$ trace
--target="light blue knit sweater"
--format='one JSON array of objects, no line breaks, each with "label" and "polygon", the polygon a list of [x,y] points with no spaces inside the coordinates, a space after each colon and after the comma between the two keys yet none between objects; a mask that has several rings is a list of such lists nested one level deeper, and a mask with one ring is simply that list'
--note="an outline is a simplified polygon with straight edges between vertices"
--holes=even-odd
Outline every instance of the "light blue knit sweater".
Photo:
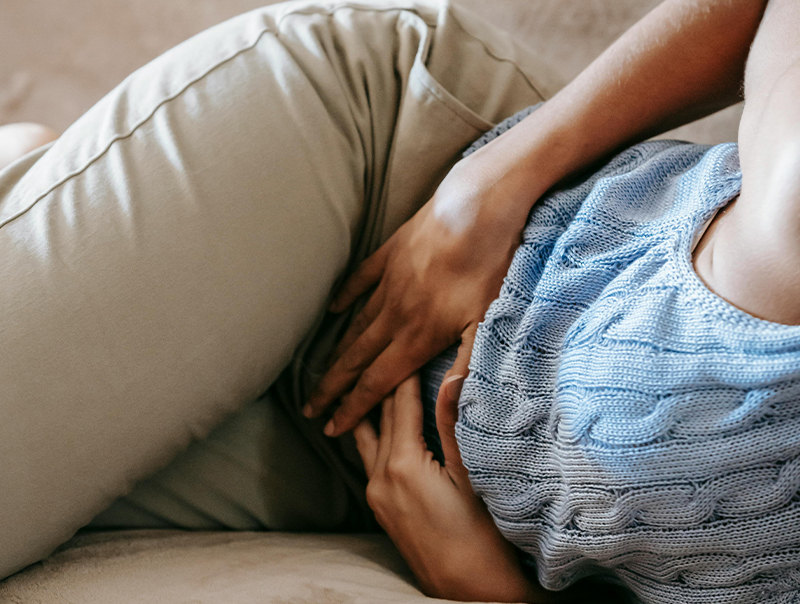
[{"label": "light blue knit sweater", "polygon": [[[702,146],[660,140],[626,150],[593,175],[540,201],[534,208],[500,294],[478,330],[469,376],[462,391],[457,437],[475,491],[484,499],[503,534],[520,548],[543,586],[558,590],[588,575],[603,575],[626,585],[647,604],[780,604],[800,602],[800,329],[755,319],[712,294],[692,271],[691,250],[695,235],[713,213],[738,193],[741,180],[736,145]],[[422,374],[429,415],[441,375],[454,359],[452,349],[430,363]]]}]

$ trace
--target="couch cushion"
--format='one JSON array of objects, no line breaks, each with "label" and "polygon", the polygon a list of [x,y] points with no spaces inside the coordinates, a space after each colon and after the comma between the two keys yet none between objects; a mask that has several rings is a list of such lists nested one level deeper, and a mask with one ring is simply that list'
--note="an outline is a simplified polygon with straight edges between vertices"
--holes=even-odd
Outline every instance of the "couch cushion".
[{"label": "couch cushion", "polygon": [[[0,123],[26,120],[43,121],[58,129],[64,129],[130,72],[194,33],[241,12],[276,2],[272,0],[98,0],[28,0],[3,6],[3,18],[0,22],[0,53],[5,58],[0,64]],[[620,34],[662,0],[468,0],[455,0],[507,29],[514,38],[529,46],[566,81],[572,78]],[[710,144],[735,140],[742,106],[737,106],[671,133],[669,137]]]},{"label": "couch cushion", "polygon": [[49,557],[0,583],[0,602],[35,604],[268,604],[353,604],[437,602],[427,598],[414,586],[412,575],[386,536],[379,535],[292,534],[272,532],[187,532],[167,530],[141,530],[87,533],[75,537]]}]

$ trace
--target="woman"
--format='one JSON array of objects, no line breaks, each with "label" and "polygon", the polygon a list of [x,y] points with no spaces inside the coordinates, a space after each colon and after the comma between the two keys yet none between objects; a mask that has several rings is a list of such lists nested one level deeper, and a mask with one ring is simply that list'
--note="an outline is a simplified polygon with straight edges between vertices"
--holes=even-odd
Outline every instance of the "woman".
[{"label": "woman", "polygon": [[[276,388],[287,430],[305,431],[307,459],[322,458],[338,479],[321,498],[331,513],[309,526],[358,526],[358,476],[342,443],[325,443],[293,416],[338,339],[335,361],[309,402],[308,415],[315,415],[346,392],[325,433],[332,437],[354,427],[368,410],[403,382],[384,410],[380,442],[364,424],[359,430],[360,449],[371,478],[370,503],[425,587],[436,595],[500,600],[545,597],[521,573],[513,552],[469,489],[451,432],[460,376],[465,377],[474,334],[508,269],[531,207],[551,186],[620,147],[736,100],[749,47],[761,19],[762,3],[667,2],[630,31],[581,76],[509,133],[454,166],[431,200],[346,282],[331,310],[341,311],[376,283],[376,292],[343,335],[349,320],[320,313],[333,281],[348,262],[357,263],[411,215],[415,201],[435,186],[462,147],[501,118],[540,99],[529,59],[469,16],[420,8],[290,5],[253,13],[179,47],[123,84],[49,149],[15,163],[3,173],[2,224],[4,269],[16,287],[4,292],[4,330],[13,346],[0,365],[10,392],[3,438],[9,460],[2,520],[9,534],[3,575],[38,558],[222,418],[267,388],[294,356]],[[785,284],[792,264],[762,244],[768,229],[734,229],[753,220],[740,201],[707,231],[715,245],[701,245],[696,268],[709,287],[744,310],[774,321],[793,322],[792,286],[777,305],[756,280]],[[97,526],[152,526],[154,516],[182,526],[250,526],[253,521],[280,528],[281,506],[259,511],[240,499],[229,506],[179,479],[214,464],[196,447],[179,472],[156,477],[94,520]],[[748,114],[743,121],[742,144],[764,134],[755,124],[767,113],[767,93],[794,59],[794,45],[779,34],[798,19],[790,2],[772,2],[748,62]],[[414,384],[402,380],[459,338],[461,349],[440,395],[438,419],[448,469],[433,467],[420,446]],[[767,256],[771,271],[753,270],[731,278],[751,255],[729,244],[744,235]],[[455,510],[445,531],[422,531],[433,509]],[[704,271],[704,250],[725,249],[730,264]],[[258,204],[273,190],[293,203]],[[235,425],[215,443],[240,440]],[[393,525],[399,505],[408,521]],[[464,561],[462,544],[468,535],[472,548]],[[173,504],[182,498],[193,503],[187,510]],[[297,201],[323,200],[311,209]]]},{"label": "woman", "polygon": [[[645,480],[661,482],[661,494],[653,499],[651,510],[640,491],[640,498],[628,511],[619,495],[609,500],[613,488],[601,491],[614,481],[596,474],[591,488],[581,490],[577,467],[568,467],[580,459],[565,454],[560,459],[549,443],[526,445],[508,435],[530,431],[534,440],[558,439],[551,431],[568,415],[553,400],[564,402],[566,388],[558,378],[543,389],[547,393],[546,421],[541,422],[548,432],[535,432],[536,423],[528,417],[524,421],[513,415],[529,414],[536,398],[536,379],[529,377],[548,370],[546,358],[512,378],[512,369],[520,367],[519,352],[495,354],[511,338],[528,337],[535,341],[537,331],[551,331],[554,320],[527,308],[523,316],[499,307],[513,303],[511,292],[526,289],[520,271],[547,271],[528,255],[515,260],[517,277],[509,273],[508,289],[496,302],[499,306],[485,317],[489,324],[502,319],[505,332],[503,337],[491,334],[492,324],[485,327],[477,346],[472,348],[475,325],[483,317],[483,308],[470,320],[470,315],[456,313],[446,316],[459,318],[461,327],[468,325],[452,369],[446,371],[445,386],[436,405],[446,458],[453,459],[446,470],[439,470],[406,427],[405,446],[398,446],[396,429],[387,444],[378,441],[368,424],[359,425],[358,438],[368,471],[371,467],[376,473],[373,504],[380,512],[378,516],[431,592],[467,598],[501,599],[499,593],[509,600],[544,601],[535,585],[525,583],[512,555],[503,553],[503,539],[487,537],[485,546],[468,549],[463,544],[468,535],[487,535],[479,521],[468,529],[467,522],[451,528],[452,519],[471,517],[463,510],[454,514],[452,509],[435,515],[432,511],[437,497],[429,497],[435,488],[420,489],[416,499],[408,496],[414,476],[441,475],[442,500],[448,500],[444,493],[461,490],[464,504],[474,501],[472,517],[481,518],[479,500],[472,495],[473,488],[488,504],[505,537],[527,552],[540,580],[548,587],[559,589],[584,573],[607,574],[631,587],[643,601],[793,601],[800,588],[790,577],[796,572],[798,557],[792,553],[798,547],[794,506],[789,503],[796,486],[776,486],[787,480],[789,485],[795,485],[793,469],[797,454],[796,438],[777,437],[782,399],[796,401],[798,394],[794,385],[797,373],[798,330],[783,326],[800,325],[800,308],[795,301],[800,290],[797,267],[800,112],[795,100],[800,89],[800,52],[789,29],[795,27],[799,16],[796,5],[769,3],[747,61],[744,93],[747,98],[740,131],[741,185],[723,187],[721,210],[700,229],[693,254],[694,268],[705,286],[720,297],[710,296],[704,302],[716,307],[728,320],[747,325],[750,332],[745,339],[768,356],[748,359],[741,369],[742,380],[712,381],[719,378],[710,366],[702,371],[707,376],[705,400],[714,401],[722,414],[722,402],[713,391],[725,383],[742,387],[749,381],[747,399],[763,398],[763,403],[749,408],[743,403],[717,422],[720,433],[735,433],[732,415],[751,413],[739,426],[758,421],[752,415],[761,414],[775,423],[767,432],[767,440],[758,440],[756,430],[739,432],[741,456],[733,451],[724,453],[720,445],[726,438],[709,439],[701,447],[710,458],[721,461],[715,471],[720,474],[705,474],[680,465],[670,473],[665,467],[680,462],[666,451],[654,454],[664,467],[654,472],[648,465],[661,465],[644,459],[636,460],[636,447],[665,438],[657,429],[645,434],[648,439],[635,445],[628,434],[635,429],[636,415],[648,406],[639,406],[628,422],[610,433],[623,438],[615,443],[621,450],[624,442],[634,446],[612,458],[617,464],[626,455],[631,457],[625,462],[645,475]],[[419,227],[425,221],[425,208],[396,234],[396,242],[391,241],[362,266],[347,284],[333,308],[343,308],[367,287],[379,283],[361,319],[355,321],[341,346],[338,366],[336,364],[323,380],[311,408],[327,403],[343,392],[337,388],[337,380],[350,386],[356,371],[348,373],[344,368],[368,366],[360,379],[382,358],[379,356],[370,367],[376,351],[380,352],[380,331],[393,331],[392,338],[401,338],[406,325],[416,325],[419,333],[435,333],[448,322],[444,315],[428,320],[433,311],[427,309],[460,308],[458,302],[479,300],[479,296],[459,293],[457,303],[438,303],[438,297],[458,292],[458,270],[448,270],[446,262],[408,262],[401,268],[400,257],[427,253],[443,240],[448,244],[436,259],[454,257],[446,255],[449,250],[470,254],[478,248],[482,233],[492,233],[497,252],[507,249],[498,243],[501,233],[512,229],[492,231],[491,204],[520,198],[527,192],[511,185],[518,173],[520,181],[529,183],[532,171],[521,167],[527,161],[535,162],[536,153],[544,147],[529,143],[542,131],[525,131],[525,126],[536,124],[546,132],[567,112],[571,119],[564,135],[592,132],[590,153],[578,143],[555,146],[554,159],[558,162],[560,151],[569,154],[580,148],[584,159],[594,159],[593,151],[603,147],[604,137],[627,125],[631,116],[624,108],[617,115],[625,116],[613,128],[607,128],[606,112],[595,106],[595,113],[587,116],[599,129],[574,127],[575,122],[584,125],[571,111],[581,111],[599,97],[617,108],[617,98],[611,103],[607,96],[624,89],[631,104],[638,97],[628,88],[638,77],[635,67],[647,62],[639,55],[627,65],[622,57],[629,48],[654,50],[647,42],[670,49],[664,64],[650,64],[648,85],[666,94],[685,95],[688,91],[679,87],[669,92],[660,89],[654,80],[670,73],[677,51],[663,29],[680,24],[681,37],[691,35],[691,18],[696,5],[683,13],[668,2],[629,32],[573,83],[510,132],[481,150],[485,153],[485,163],[479,162],[479,152],[456,165],[427,207],[434,215],[459,219],[459,225],[449,228],[438,223],[438,241],[424,236],[436,227]],[[548,517],[541,521],[542,527],[531,528],[537,521],[536,514],[547,516],[553,507],[542,492],[555,484],[569,493],[562,496],[567,507],[580,500],[577,506],[597,507],[601,512],[583,514],[583,523],[597,522],[592,528],[581,527],[578,531]],[[447,410],[459,396],[447,397],[447,387],[455,388],[467,373],[467,363],[473,350],[481,350],[481,357],[476,361],[483,374],[474,382],[469,396],[461,400],[460,453],[455,445],[453,412]],[[356,386],[343,400],[331,423],[349,428],[352,417],[372,403],[365,392]],[[419,410],[401,410],[398,399],[413,407],[418,398],[413,385],[403,381],[403,389],[399,389],[391,408],[396,423],[402,414],[405,422],[419,425]],[[491,152],[515,154],[517,161],[507,159],[500,178],[480,180],[481,166],[492,169]],[[535,472],[497,470],[503,464],[511,467],[518,463],[540,469],[550,463],[554,474],[565,473],[544,485]],[[633,66],[627,73],[616,72],[621,81],[618,88],[603,78],[601,65],[614,74],[613,67]],[[733,76],[732,65],[741,65],[732,55],[725,58],[728,69],[703,73],[703,80],[711,74]],[[749,479],[744,468],[748,464],[767,464],[770,477],[758,476],[751,471]],[[500,379],[487,383],[487,367],[498,373],[501,367],[504,379],[516,381],[505,389]],[[736,36],[733,28],[725,30],[730,36],[712,55],[719,60]],[[682,417],[670,416],[662,430],[680,432]],[[493,255],[484,251],[470,256],[470,271]],[[631,526],[614,524],[614,514],[634,513]],[[720,17],[720,6],[712,7],[700,22],[706,25]],[[472,485],[463,487],[467,480],[460,462],[462,453],[467,455]],[[687,57],[681,67],[706,65],[707,57]],[[450,242],[466,231],[472,247],[465,253],[467,245],[457,246]],[[582,361],[602,367],[610,362],[602,358],[591,359],[581,350]],[[627,421],[617,399],[608,407],[618,414],[614,421]],[[642,106],[645,129],[650,126],[650,99]],[[666,308],[651,316],[650,323],[671,318]],[[730,322],[723,326],[732,341],[741,333]],[[611,461],[603,463],[589,457],[604,473],[615,470]],[[695,530],[698,541],[692,544],[691,536],[681,543],[676,535]],[[439,534],[438,526],[446,526],[455,536],[450,542]],[[392,295],[392,283],[402,283],[407,296]],[[721,541],[713,535],[722,525],[731,534]],[[571,370],[562,350],[560,376]],[[446,205],[464,203],[463,212],[447,212]],[[695,484],[688,490],[675,482],[677,476]],[[722,162],[731,150],[707,154]],[[769,363],[758,377],[753,377],[754,365]],[[663,163],[655,151],[635,151]],[[620,178],[627,175],[626,169],[608,174],[604,177]],[[551,185],[571,170],[559,171],[555,178],[544,181]],[[649,412],[659,421],[666,418],[655,407]],[[652,194],[656,186],[638,189],[642,196]],[[744,528],[749,521],[766,523],[759,528]],[[671,531],[669,539],[653,537],[653,533]],[[703,333],[692,333],[690,340],[704,342]],[[533,481],[522,486],[511,485],[522,477]],[[536,329],[529,324],[526,331],[524,320],[539,320]],[[632,481],[618,486],[635,493]],[[687,42],[684,47],[693,54],[700,49]],[[524,390],[514,405],[512,390]],[[684,456],[683,463],[699,463],[698,458]],[[503,254],[497,253],[495,266],[503,266]],[[394,303],[382,309],[381,295]],[[602,84],[592,95],[586,94],[599,80]],[[359,341],[358,332],[377,334]],[[491,577],[503,577],[499,582],[508,592],[492,582]],[[735,370],[736,362],[722,369],[722,373]],[[537,226],[536,207],[529,228]],[[747,55],[748,43],[744,43],[737,50]],[[674,191],[667,196],[671,203],[678,201]],[[413,514],[410,509],[424,509],[428,514]],[[485,277],[492,271],[481,265],[481,274]],[[493,197],[493,188],[502,190],[502,196]],[[779,378],[778,364],[788,372]],[[744,310],[748,316],[737,314],[731,307]],[[535,300],[535,287],[525,292]],[[712,504],[715,497],[722,499],[717,509]],[[589,398],[579,404],[586,409],[590,406]],[[452,288],[438,285],[456,280]],[[590,283],[588,275],[580,282],[586,287]],[[692,441],[684,432],[683,446]],[[716,177],[706,167],[705,178]],[[511,502],[526,498],[526,506]],[[731,90],[729,83],[715,90]],[[744,492],[734,484],[748,484]],[[624,353],[622,358],[635,358],[635,354]],[[786,496],[776,496],[777,489],[785,491]],[[418,535],[436,535],[428,541]],[[391,369],[383,371],[387,383]],[[790,427],[789,434],[796,434],[796,426]],[[438,283],[436,290],[424,284]],[[708,421],[708,415],[699,414],[700,419]],[[706,438],[713,434],[706,425]],[[693,82],[682,82],[690,90]],[[753,26],[757,21],[741,20]],[[762,9],[749,4],[748,10]],[[489,287],[478,291],[498,291]],[[577,439],[583,432],[571,433]],[[676,385],[676,392],[687,385]],[[441,544],[452,543],[452,550]],[[717,174],[720,181],[729,177]],[[539,200],[538,189],[532,198]],[[450,422],[442,422],[442,417],[449,417]],[[656,215],[658,206],[649,210]],[[533,257],[546,253],[538,250]],[[655,529],[648,534],[648,524]],[[457,568],[456,572],[448,572],[448,568]],[[524,304],[532,304],[526,296]]]}]

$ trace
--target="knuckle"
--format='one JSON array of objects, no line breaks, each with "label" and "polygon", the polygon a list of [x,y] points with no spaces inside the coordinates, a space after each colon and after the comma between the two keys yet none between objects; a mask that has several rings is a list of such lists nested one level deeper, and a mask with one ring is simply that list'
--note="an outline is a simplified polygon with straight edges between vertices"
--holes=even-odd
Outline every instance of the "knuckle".
[{"label": "knuckle", "polygon": [[404,457],[394,457],[387,460],[386,471],[386,476],[390,481],[404,483],[410,476],[412,472],[412,464]]},{"label": "knuckle", "polygon": [[409,346],[420,348],[429,346],[434,336],[436,325],[432,324],[423,317],[419,316],[409,322],[406,328]]},{"label": "knuckle", "polygon": [[363,367],[365,361],[351,350],[350,350],[341,357],[339,362],[342,370],[346,373],[354,373],[360,371]]},{"label": "knuckle", "polygon": [[368,506],[376,513],[382,509],[385,500],[386,490],[381,480],[373,479],[368,484],[366,490],[366,498]]},{"label": "knuckle", "polygon": [[404,342],[407,348],[414,348],[418,346],[421,338],[424,337],[424,331],[422,326],[417,319],[413,319],[405,324],[403,327],[403,332]]},{"label": "knuckle", "polygon": [[372,399],[376,399],[382,397],[384,394],[381,381],[371,372],[364,372],[358,382],[354,393],[361,397]]},{"label": "knuckle", "polygon": [[[407,314],[405,297],[402,295],[387,295],[384,304],[384,310],[390,318],[403,317]],[[397,289],[400,291],[405,291],[406,287],[402,286]]]}]

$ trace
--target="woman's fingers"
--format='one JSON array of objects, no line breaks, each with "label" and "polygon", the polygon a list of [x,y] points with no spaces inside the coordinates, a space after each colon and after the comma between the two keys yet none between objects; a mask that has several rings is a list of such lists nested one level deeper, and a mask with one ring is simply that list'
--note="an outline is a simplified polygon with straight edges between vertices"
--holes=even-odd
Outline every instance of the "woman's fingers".
[{"label": "woman's fingers", "polygon": [[364,415],[393,390],[414,371],[418,369],[425,361],[435,355],[438,350],[430,354],[422,348],[416,349],[404,339],[394,339],[360,376],[353,390],[342,398],[341,404],[323,431],[329,436],[337,436],[353,428]]},{"label": "woman's fingers", "polygon": [[460,395],[464,380],[468,372],[468,367],[477,326],[470,326],[462,335],[462,339],[453,365],[446,375],[439,390],[436,406],[436,421],[445,460],[445,465],[452,478],[462,483],[468,480],[467,472],[463,465],[455,434],[455,427],[458,417],[458,406]]},{"label": "woman's fingers", "polygon": [[367,303],[352,321],[336,348],[330,359],[331,365],[342,356],[361,335],[374,321],[380,313],[382,309],[386,290],[383,280],[370,297]]},{"label": "woman's fingers", "polygon": [[329,311],[336,313],[342,312],[354,302],[356,298],[371,288],[382,277],[391,246],[393,237],[388,240],[376,251],[362,262],[354,272],[345,281],[329,306]]},{"label": "woman's fingers", "polygon": [[418,374],[414,373],[397,387],[395,398],[393,428],[393,452],[402,456],[413,455],[425,450],[425,443],[422,435],[423,425],[423,411],[420,392],[420,382]]},{"label": "woman's fingers", "polygon": [[467,473],[462,461],[455,436],[455,426],[458,416],[458,401],[465,377],[461,375],[451,375],[443,381],[436,403],[436,418],[437,430],[439,434],[446,467],[452,478],[460,484],[467,479]]},{"label": "woman's fingers", "polygon": [[[369,369],[365,370],[391,343],[392,335],[387,320],[380,314],[348,349],[342,356],[337,359],[322,378],[303,410],[305,417],[315,417],[322,413],[335,399],[339,397],[358,380],[362,380]],[[346,428],[351,429],[363,415],[385,396],[394,386],[382,392],[371,401],[371,405]]]},{"label": "woman's fingers", "polygon": [[460,462],[460,455],[455,436],[455,426],[458,416],[458,403],[465,376],[458,374],[447,376],[442,382],[436,402],[436,422],[446,463],[457,457]]},{"label": "woman's fingers", "polygon": [[379,445],[379,440],[374,428],[368,419],[363,419],[356,427],[353,432],[359,454],[363,462],[368,479],[372,478],[376,463]]},{"label": "woman's fingers", "polygon": [[452,375],[458,375],[467,376],[469,372],[469,364],[477,330],[477,324],[470,324],[462,333],[456,359],[445,377]]},{"label": "woman's fingers", "polygon": [[373,474],[381,476],[385,473],[386,467],[391,451],[393,436],[393,424],[394,406],[395,402],[393,396],[389,396],[383,402],[381,411],[380,430],[380,436],[375,464],[373,468]]}]

